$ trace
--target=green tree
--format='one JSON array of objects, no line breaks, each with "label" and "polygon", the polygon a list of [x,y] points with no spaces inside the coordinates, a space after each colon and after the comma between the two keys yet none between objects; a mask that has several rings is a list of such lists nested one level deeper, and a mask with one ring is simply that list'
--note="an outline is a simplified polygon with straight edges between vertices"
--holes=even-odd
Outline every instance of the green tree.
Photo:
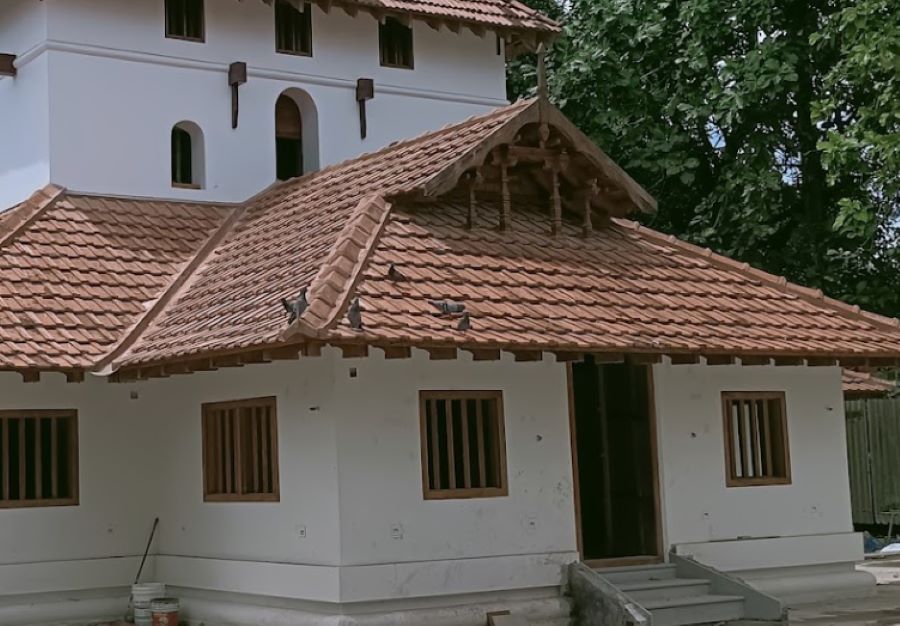
[{"label": "green tree", "polygon": [[[898,11],[889,0],[574,0],[561,9],[566,30],[549,55],[551,93],[561,108],[660,201],[660,210],[650,225],[871,309],[892,314],[900,314],[900,253],[898,249],[898,114]],[[526,59],[510,67],[512,96],[527,93],[534,85],[533,61]]]}]

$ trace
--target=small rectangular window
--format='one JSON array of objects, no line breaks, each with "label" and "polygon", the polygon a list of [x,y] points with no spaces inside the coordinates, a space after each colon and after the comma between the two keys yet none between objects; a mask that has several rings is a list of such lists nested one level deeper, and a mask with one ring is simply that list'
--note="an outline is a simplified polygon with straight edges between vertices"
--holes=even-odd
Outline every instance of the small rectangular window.
[{"label": "small rectangular window", "polygon": [[200,42],[204,42],[204,0],[165,0],[166,37]]},{"label": "small rectangular window", "polygon": [[499,497],[508,495],[506,464],[506,451],[502,396],[500,391],[481,391],[449,392],[423,391],[420,395],[420,409],[424,498],[429,500],[489,497]]},{"label": "small rectangular window", "polygon": [[312,10],[310,4],[301,0],[277,0],[275,7],[276,33],[276,52],[281,53],[308,56],[312,56]]},{"label": "small rectangular window", "polygon": [[203,463],[204,471],[204,500],[208,502],[276,502],[280,501],[276,402],[276,398],[260,398],[232,402],[204,404],[202,408]]},{"label": "small rectangular window", "polygon": [[395,18],[387,17],[379,26],[380,55],[382,66],[406,69],[414,69],[413,42],[413,32],[411,27],[404,24]]},{"label": "small rectangular window", "polygon": [[726,483],[728,487],[767,485],[783,485],[791,483],[791,474],[785,396],[784,392],[726,392],[722,394],[723,405],[727,478]]},{"label": "small rectangular window", "polygon": [[78,454],[77,411],[45,411],[21,410],[17,411],[0,411],[0,508],[16,508],[62,506],[73,506],[78,504]]}]

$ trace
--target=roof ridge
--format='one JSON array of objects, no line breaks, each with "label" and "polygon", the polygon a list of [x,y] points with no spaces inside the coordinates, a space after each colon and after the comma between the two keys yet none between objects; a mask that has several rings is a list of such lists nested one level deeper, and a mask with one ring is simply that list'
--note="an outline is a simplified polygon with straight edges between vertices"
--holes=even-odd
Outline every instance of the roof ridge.
[{"label": "roof ridge", "polygon": [[65,188],[49,184],[34,193],[27,199],[12,209],[14,213],[6,217],[0,227],[0,249],[8,245],[28,229],[45,211],[65,194]]},{"label": "roof ridge", "polygon": [[661,233],[631,220],[617,218],[613,220],[623,227],[676,247],[726,268],[740,271],[754,278],[811,303],[827,305],[846,317],[863,320],[877,326],[882,326],[893,332],[900,332],[900,319],[884,316],[866,311],[857,305],[851,305],[827,296],[822,290],[807,287],[788,281],[786,277],[773,274],[754,267],[748,263],[735,260],[715,252],[709,248],[704,248],[682,240],[674,236]]},{"label": "roof ridge", "polygon": [[115,361],[129,350],[141,337],[143,333],[165,310],[191,278],[195,276],[206,261],[217,249],[222,242],[232,231],[249,206],[250,201],[238,206],[223,207],[231,213],[216,230],[212,233],[198,250],[163,290],[150,308],[140,316],[117,343],[90,369],[96,373],[107,375],[113,373],[117,368]]},{"label": "roof ridge", "polygon": [[308,289],[309,294],[307,310],[279,337],[284,342],[299,334],[316,336],[334,327],[341,312],[347,305],[374,250],[388,220],[392,205],[380,195],[370,194],[362,199],[333,244],[329,253]]}]

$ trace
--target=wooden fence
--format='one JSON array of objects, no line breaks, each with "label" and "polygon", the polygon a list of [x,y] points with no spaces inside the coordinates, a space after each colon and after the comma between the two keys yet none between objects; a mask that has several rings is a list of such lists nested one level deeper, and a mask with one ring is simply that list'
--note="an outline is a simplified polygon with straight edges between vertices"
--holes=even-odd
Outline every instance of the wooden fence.
[{"label": "wooden fence", "polygon": [[847,437],[853,522],[858,525],[887,524],[891,521],[887,511],[899,511],[895,521],[900,524],[900,398],[851,399],[845,403],[847,422]]}]

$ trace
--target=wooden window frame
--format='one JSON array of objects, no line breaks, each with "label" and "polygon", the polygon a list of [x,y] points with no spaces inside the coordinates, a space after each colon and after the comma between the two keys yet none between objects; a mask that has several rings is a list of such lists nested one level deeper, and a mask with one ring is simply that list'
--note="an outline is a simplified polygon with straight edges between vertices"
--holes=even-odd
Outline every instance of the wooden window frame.
[{"label": "wooden window frame", "polygon": [[[459,391],[422,390],[420,394],[420,434],[423,496],[425,500],[449,500],[508,497],[509,493],[508,481],[504,407],[502,391],[487,390]],[[429,468],[433,458],[429,449],[427,402],[433,400],[443,401],[464,400],[491,400],[496,402],[497,422],[497,459],[500,487],[430,489]]]},{"label": "wooden window frame", "polygon": [[[279,471],[280,459],[278,443],[277,399],[273,396],[232,401],[204,403],[201,408],[201,431],[203,488],[204,502],[211,503],[280,503],[280,486]],[[271,467],[271,492],[261,493],[217,493],[212,484],[215,476],[211,466],[217,454],[222,454],[222,450],[214,450],[214,444],[207,435],[207,424],[215,412],[239,410],[243,408],[265,408],[269,410],[270,427],[268,441],[259,444],[268,450],[268,459],[263,461],[263,467]],[[239,462],[234,469],[234,481],[240,489],[243,484],[244,465]],[[218,433],[227,439],[234,437],[236,430],[238,439],[237,456],[240,460],[242,429],[239,427],[226,435]],[[231,467],[231,458],[225,462]]]},{"label": "wooden window frame", "polygon": [[276,53],[281,54],[304,57],[313,57],[314,44],[313,41],[313,29],[312,18],[313,10],[311,2],[302,2],[304,8],[302,12],[303,16],[304,24],[309,45],[308,50],[291,50],[283,48],[279,46],[279,35],[278,8],[278,4],[285,2],[289,4],[290,8],[294,9],[288,0],[275,0],[274,4],[275,26],[275,35]]},{"label": "wooden window frame", "polygon": [[[388,16],[384,21],[378,23],[379,35],[379,52],[380,66],[388,68],[410,70],[415,70],[415,34],[411,24],[405,24],[400,20],[396,18]],[[385,53],[385,39],[389,21],[397,24],[409,30],[409,64],[400,64],[387,61]]]},{"label": "wooden window frame", "polygon": [[[30,500],[10,500],[3,498],[9,494],[8,478],[9,474],[4,469],[3,478],[0,482],[0,509],[48,508],[53,507],[76,506],[80,505],[79,457],[78,410],[6,410],[0,411],[0,434],[6,454],[0,455],[4,463],[8,458],[7,419],[14,419],[24,420],[29,419],[66,419],[71,420],[71,427],[68,434],[69,460],[69,475],[71,483],[71,496],[66,498],[45,498]],[[24,483],[24,457],[20,457],[19,471],[20,475],[20,492]]]},{"label": "wooden window frame", "polygon": [[[762,486],[782,486],[792,484],[792,474],[786,396],[785,391],[727,391],[722,393],[722,407],[725,453],[726,486],[730,488]],[[736,469],[733,446],[735,441],[730,406],[732,402],[754,400],[774,401],[779,403],[781,416],[779,428],[782,444],[782,461],[784,465],[784,476],[777,476],[744,478],[736,476]],[[751,424],[751,429],[757,429],[758,425]],[[767,463],[772,463],[771,457]]]},{"label": "wooden window frame", "polygon": [[206,28],[206,22],[205,15],[206,11],[205,0],[198,0],[200,4],[200,37],[191,37],[182,35],[172,34],[170,26],[168,5],[170,0],[163,0],[164,6],[165,38],[170,39],[198,43],[205,43]]}]

